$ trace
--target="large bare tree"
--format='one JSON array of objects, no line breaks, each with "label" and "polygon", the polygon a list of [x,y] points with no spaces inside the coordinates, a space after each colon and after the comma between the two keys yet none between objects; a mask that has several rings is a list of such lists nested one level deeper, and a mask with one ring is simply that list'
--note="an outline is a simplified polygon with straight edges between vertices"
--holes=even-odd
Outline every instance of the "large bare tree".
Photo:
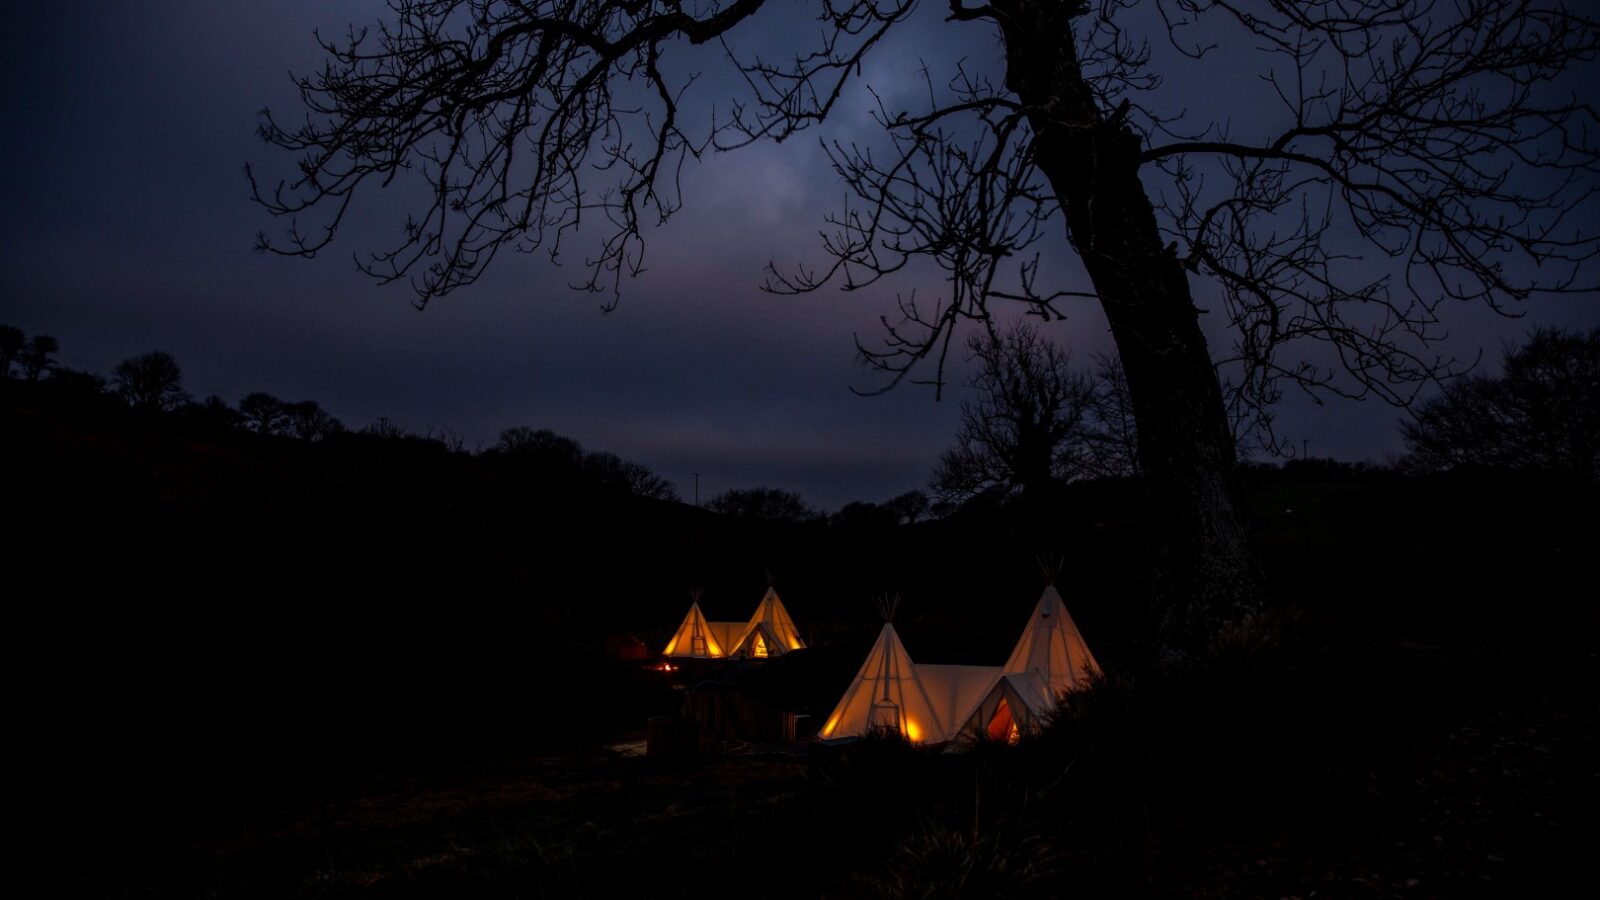
[{"label": "large bare tree", "polygon": [[[826,145],[854,200],[829,221],[825,266],[771,272],[771,290],[856,289],[932,262],[949,277],[939,298],[909,293],[865,356],[895,380],[927,370],[939,382],[952,336],[964,319],[988,323],[995,303],[1008,300],[1053,319],[1077,302],[1097,302],[1109,321],[1137,416],[1140,464],[1163,530],[1156,580],[1174,635],[1195,637],[1259,602],[1257,578],[1234,494],[1235,451],[1228,417],[1255,415],[1289,386],[1404,401],[1450,366],[1429,352],[1444,303],[1475,300],[1502,309],[1540,292],[1590,289],[1584,264],[1595,255],[1596,110],[1572,91],[1595,76],[1596,22],[1544,0],[951,0],[937,8],[978,47],[999,40],[1004,71],[928,64],[922,100],[878,104],[882,142]],[[789,28],[793,5],[764,0],[393,0],[386,22],[325,44],[326,67],[299,80],[305,118],[263,117],[262,136],[301,157],[297,177],[254,182],[259,201],[294,224],[262,248],[308,256],[328,245],[361,189],[409,179],[422,197],[397,241],[360,261],[381,281],[409,280],[421,304],[475,281],[503,248],[557,252],[580,223],[602,228],[581,287],[612,292],[640,268],[647,227],[678,210],[681,165],[705,150],[787,138],[828,118],[864,71],[863,60],[917,12],[916,0],[814,0],[821,28]],[[743,78],[732,108],[696,133],[682,107],[706,47],[722,52]],[[1265,102],[1249,97],[1251,127],[1231,127],[1232,115],[1186,116],[1184,88],[1243,72],[1263,78]],[[1211,351],[1200,326],[1195,289],[1231,323],[1228,346]],[[1042,270],[1070,250],[1089,277],[1080,287]],[[794,42],[779,61],[740,48],[782,35]]]},{"label": "large bare tree", "polygon": [[1120,365],[1113,359],[1102,360],[1099,371],[1075,368],[1070,353],[1049,341],[1034,324],[1019,321],[997,333],[975,333],[967,342],[969,357],[977,368],[971,382],[973,397],[963,401],[955,445],[942,453],[930,483],[943,502],[960,502],[981,493],[1000,492],[1031,497],[1051,496],[1060,485],[1079,479],[1137,474],[1137,461],[1130,438],[1134,431],[1127,414]]}]

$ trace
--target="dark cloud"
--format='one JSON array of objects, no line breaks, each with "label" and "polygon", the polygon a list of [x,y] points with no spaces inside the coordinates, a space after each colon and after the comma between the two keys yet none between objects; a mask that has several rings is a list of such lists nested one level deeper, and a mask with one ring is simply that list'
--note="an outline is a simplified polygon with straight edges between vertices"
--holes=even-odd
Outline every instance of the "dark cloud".
[{"label": "dark cloud", "polygon": [[[258,255],[250,249],[256,230],[277,227],[249,202],[241,164],[250,159],[281,172],[285,163],[254,139],[255,113],[265,105],[292,116],[295,104],[286,73],[318,64],[312,29],[333,33],[381,14],[379,2],[195,3],[28,4],[11,14],[1,64],[8,90],[0,101],[0,195],[3,199],[0,320],[61,338],[66,363],[103,372],[132,354],[160,347],[179,357],[192,392],[236,399],[252,390],[316,399],[353,425],[383,415],[410,426],[447,428],[476,445],[510,425],[548,427],[656,467],[686,490],[702,471],[702,494],[760,483],[794,489],[824,506],[885,497],[919,485],[955,429],[957,390],[936,406],[929,391],[906,387],[883,397],[857,398],[849,389],[875,384],[853,356],[853,335],[871,340],[899,290],[939,291],[937,280],[904,281],[856,294],[779,298],[758,291],[765,262],[818,261],[822,215],[844,197],[814,139],[711,157],[686,173],[686,209],[651,239],[646,276],[629,285],[618,311],[602,316],[599,297],[566,290],[577,271],[553,267],[543,255],[504,257],[481,284],[416,312],[404,287],[382,289],[353,272],[349,254],[372,249],[398,230],[398,198],[371,198],[331,253],[311,262]],[[981,28],[947,26],[929,12],[870,60],[869,79],[888,97],[919,91],[921,64],[987,66],[998,44]],[[1356,459],[1395,448],[1392,411],[1372,405],[1316,405],[1294,398],[1281,411],[1285,433],[1309,438],[1312,450]],[[1591,324],[1600,318],[1588,301],[1530,307],[1528,322],[1509,322],[1477,309],[1453,319],[1453,348],[1470,354],[1540,322]],[[1102,315],[1088,304],[1052,332],[1084,357],[1109,346]],[[698,92],[705,114],[734,91],[727,68],[708,56]],[[870,134],[866,96],[851,95],[827,135]],[[759,49],[765,35],[751,35],[744,47]]]}]

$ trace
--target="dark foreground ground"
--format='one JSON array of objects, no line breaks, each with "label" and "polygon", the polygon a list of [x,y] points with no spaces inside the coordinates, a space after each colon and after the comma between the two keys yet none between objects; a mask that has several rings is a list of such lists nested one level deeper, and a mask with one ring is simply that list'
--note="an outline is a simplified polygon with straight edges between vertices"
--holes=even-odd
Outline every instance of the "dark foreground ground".
[{"label": "dark foreground ground", "polygon": [[[0,467],[10,476],[0,534],[6,565],[14,822],[25,832],[16,879],[49,883],[53,894],[110,898],[537,897],[1407,897],[1554,896],[1584,875],[1600,792],[1596,489],[1501,473],[1420,479],[1333,465],[1253,470],[1248,491],[1274,604],[1267,619],[1187,667],[1149,668],[1136,484],[1077,485],[1043,509],[973,506],[941,521],[907,524],[865,516],[791,526],[729,521],[690,507],[604,493],[552,472],[409,441],[356,440],[310,445],[159,421],[17,393],[0,396]],[[682,694],[657,674],[603,656],[605,635],[633,632],[659,648],[698,583],[712,619],[747,617],[771,571],[813,649],[738,673],[744,689],[813,716],[825,715],[876,631],[870,595],[892,589],[906,595],[896,626],[922,662],[999,663],[1042,587],[1032,557],[1066,551],[1062,593],[1110,676],[1037,739],[950,756],[872,741],[840,754],[743,746],[693,765],[660,766],[636,754],[647,717],[677,710]]]},{"label": "dark foreground ground", "polygon": [[1600,790],[1592,629],[1542,646],[1451,651],[1417,645],[1237,650],[1208,666],[1141,685],[1111,683],[1067,712],[1048,735],[1020,746],[941,756],[875,742],[839,755],[743,747],[693,766],[661,766],[637,755],[637,742],[590,754],[517,757],[354,780],[336,789],[199,805],[180,811],[119,810],[90,845],[96,856],[72,885],[90,895],[128,897],[483,897],[901,896],[1396,897],[1555,896],[1581,876]]}]

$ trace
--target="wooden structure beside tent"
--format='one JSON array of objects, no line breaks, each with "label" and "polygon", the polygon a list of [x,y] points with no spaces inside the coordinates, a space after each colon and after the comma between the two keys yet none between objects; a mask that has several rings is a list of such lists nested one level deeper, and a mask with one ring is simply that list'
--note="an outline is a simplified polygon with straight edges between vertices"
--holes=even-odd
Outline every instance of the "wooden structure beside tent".
[{"label": "wooden structure beside tent", "polygon": [[786,744],[795,742],[797,717],[793,712],[764,704],[735,689],[709,684],[699,686],[685,698],[682,718],[696,722],[712,738],[719,740],[738,740],[777,744]]}]

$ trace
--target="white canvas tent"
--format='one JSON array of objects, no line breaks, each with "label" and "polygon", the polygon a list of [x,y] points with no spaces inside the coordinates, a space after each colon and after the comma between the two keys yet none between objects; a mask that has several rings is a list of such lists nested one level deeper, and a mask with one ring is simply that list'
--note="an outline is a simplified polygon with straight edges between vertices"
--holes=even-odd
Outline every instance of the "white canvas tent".
[{"label": "white canvas tent", "polygon": [[711,623],[706,620],[696,600],[681,624],[666,646],[663,654],[669,657],[690,658],[719,658],[727,655],[727,623]]},{"label": "white canvas tent", "polygon": [[918,664],[916,670],[941,721],[947,725],[946,731],[940,738],[941,742],[955,739],[960,736],[962,727],[971,717],[975,707],[993,692],[997,683],[1002,677],[1001,667],[960,665]]},{"label": "white canvas tent", "polygon": [[998,677],[965,720],[959,736],[965,740],[992,740],[1014,742],[1039,728],[1046,716],[1055,708],[1056,699],[1036,673],[1006,673]]},{"label": "white canvas tent", "polygon": [[861,737],[873,731],[895,732],[915,744],[937,745],[956,738],[960,724],[968,720],[973,708],[989,693],[1001,675],[1000,667],[914,664],[891,623],[887,622],[859,671],[819,734],[825,742]]},{"label": "white canvas tent", "polygon": [[749,622],[707,621],[698,605],[699,592],[695,592],[691,608],[663,651],[665,656],[683,658],[723,658],[733,656],[765,657],[778,655],[806,647],[793,620],[775,590],[770,587]]},{"label": "white canvas tent", "polygon": [[959,738],[1013,740],[1037,728],[1068,691],[1084,687],[1100,670],[1053,584],[1046,587],[1004,667],[914,664],[891,624],[886,624],[862,667],[818,735],[824,742],[859,737],[876,730],[897,732],[914,743],[941,744]]},{"label": "white canvas tent", "polygon": [[1013,741],[1038,728],[1067,692],[1084,687],[1100,670],[1053,584],[1047,585],[1000,675],[963,721],[959,734],[966,739],[989,739]]},{"label": "white canvas tent", "polygon": [[855,738],[877,731],[897,734],[914,743],[940,743],[947,740],[946,727],[915,666],[896,633],[892,623],[885,623],[879,636],[854,679],[821,729],[819,737],[824,740]]},{"label": "white canvas tent", "polygon": [[806,646],[788,612],[774,588],[770,586],[750,621],[732,642],[729,656],[750,656],[761,658],[780,655]]},{"label": "white canvas tent", "polygon": [[1018,642],[1004,667],[1005,674],[1035,672],[1052,694],[1058,696],[1085,686],[1090,678],[1100,673],[1100,668],[1067,610],[1054,584],[1046,586]]},{"label": "white canvas tent", "polygon": [[745,622],[707,621],[709,626],[719,646],[723,648],[726,655],[732,655],[725,652],[733,646],[735,641],[745,628]]}]

